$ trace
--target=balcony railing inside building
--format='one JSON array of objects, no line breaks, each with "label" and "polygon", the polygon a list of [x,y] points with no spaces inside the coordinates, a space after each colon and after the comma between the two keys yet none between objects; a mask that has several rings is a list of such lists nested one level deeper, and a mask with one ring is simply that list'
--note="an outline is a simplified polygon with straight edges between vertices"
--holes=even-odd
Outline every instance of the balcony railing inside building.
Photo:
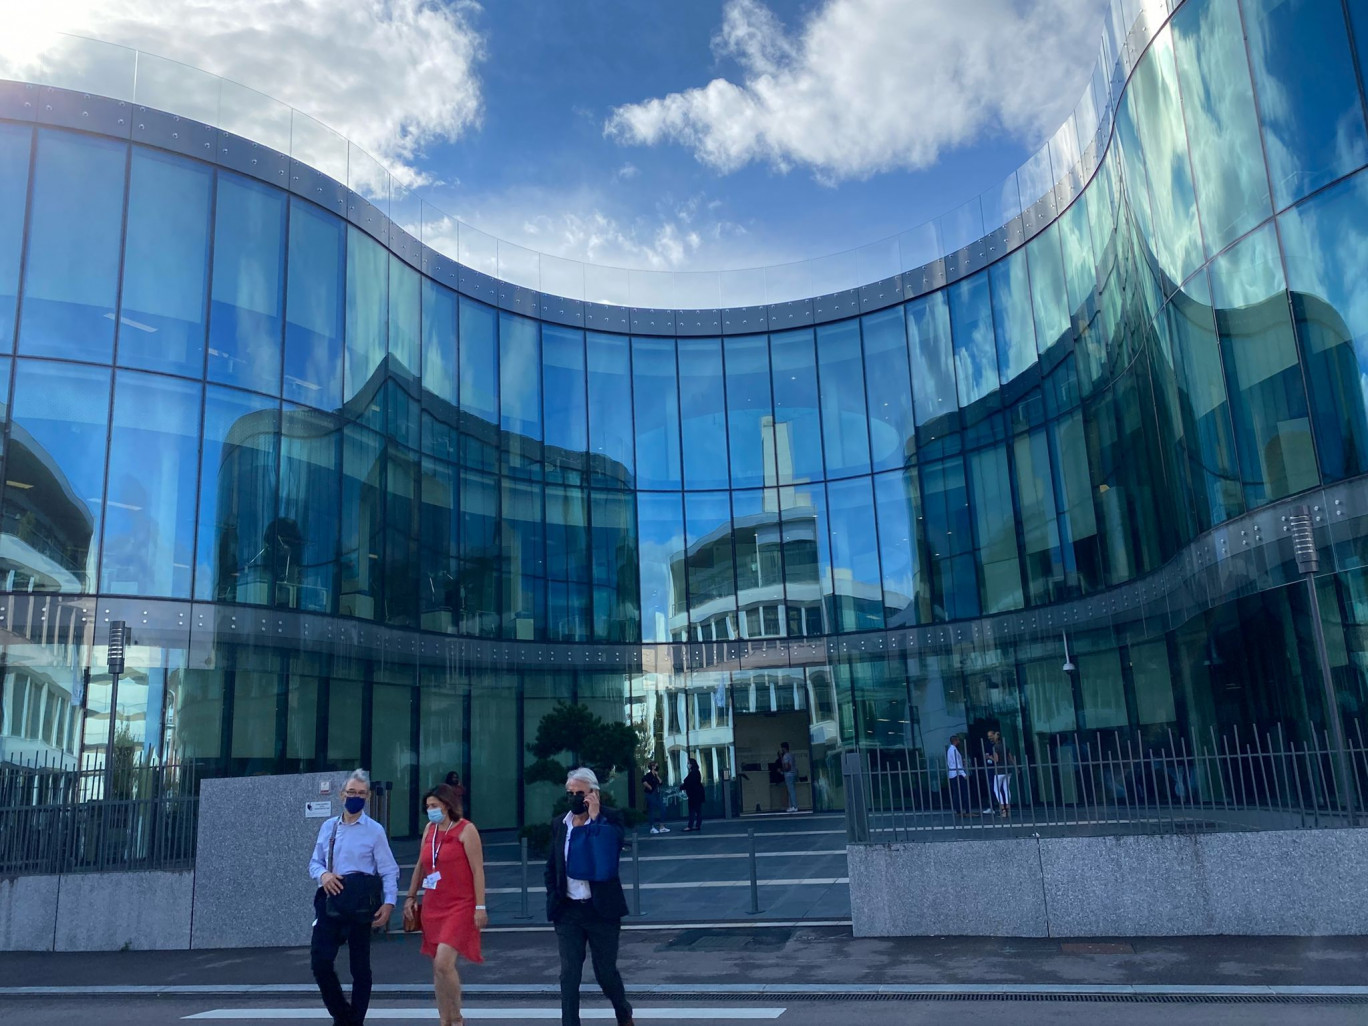
[{"label": "balcony railing inside building", "polygon": [[781,265],[722,271],[643,270],[601,266],[541,253],[498,239],[457,219],[408,189],[372,155],[309,115],[249,87],[181,63],[119,45],[61,33],[46,33],[0,44],[0,78],[69,90],[130,103],[135,122],[140,108],[166,112],[269,147],[345,185],[426,246],[460,264],[512,285],[570,299],[619,306],[667,309],[721,309],[782,303],[842,292],[912,272],[913,286],[942,283],[928,269],[938,261],[957,256],[982,263],[1002,256],[1048,225],[1080,192],[1099,164],[1128,75],[1180,0],[1110,0],[1094,71],[1073,113],[1029,160],[997,185],[952,210],[908,230],[847,251]]},{"label": "balcony railing inside building", "polygon": [[1275,830],[1308,830],[1368,826],[1362,797],[1368,780],[1368,748],[1357,730],[1341,750],[1323,736],[1296,742],[1282,733],[1234,729],[1219,736],[1214,731],[1195,744],[1171,734],[1147,744],[1119,738],[1104,740],[1061,737],[1042,755],[1007,754],[990,766],[988,745],[965,746],[964,777],[950,778],[945,753],[885,748],[846,752],[844,758],[848,839],[853,843],[961,840],[998,836],[1162,835]]}]

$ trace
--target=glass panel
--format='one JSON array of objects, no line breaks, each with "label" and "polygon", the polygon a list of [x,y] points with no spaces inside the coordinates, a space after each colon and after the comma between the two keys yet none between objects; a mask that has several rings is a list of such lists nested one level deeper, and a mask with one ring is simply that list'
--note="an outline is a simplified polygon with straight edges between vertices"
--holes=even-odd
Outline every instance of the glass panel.
[{"label": "glass panel", "polygon": [[1023,603],[1022,581],[1016,534],[1016,517],[1014,513],[1006,447],[996,446],[969,455],[968,464],[977,539],[976,553],[979,561],[982,610],[988,614],[1019,608]]},{"label": "glass panel", "polygon": [[392,373],[399,373],[401,367],[415,380],[420,376],[421,365],[419,273],[391,254],[389,260],[389,325],[388,350],[391,357]]},{"label": "glass panel", "polygon": [[[1132,79],[1126,100],[1134,110],[1135,127],[1141,146],[1141,158],[1147,171],[1155,237],[1149,240],[1159,266],[1173,285],[1186,279],[1203,261],[1203,248],[1187,154],[1187,143],[1179,99],[1172,38],[1167,28],[1156,37]],[[1206,139],[1206,145],[1227,145],[1227,141],[1218,136]]]},{"label": "glass panel", "polygon": [[1127,726],[1129,722],[1118,652],[1114,649],[1101,652],[1076,655],[1082,701],[1081,728],[1091,730]]},{"label": "glass panel", "polygon": [[283,192],[221,171],[218,176],[207,370],[208,379],[276,395],[280,389],[281,340],[285,253],[286,200]]},{"label": "glass panel", "polygon": [[[784,572],[777,489],[735,491],[732,495],[733,532],[736,564],[738,601],[743,610],[757,608],[762,604],[777,607],[784,597]],[[714,637],[740,637],[739,623],[729,624],[725,635],[715,626]],[[790,634],[803,634],[802,630],[789,629]]]},{"label": "glass panel", "polygon": [[[417,807],[413,777],[417,754],[414,748],[415,707],[418,692],[414,687],[375,683],[373,690],[371,713],[371,742],[372,759],[370,769],[375,779],[391,782],[388,833],[391,838],[413,837]],[[398,677],[411,677],[411,669],[395,672]],[[427,822],[424,818],[422,826],[426,829]]]},{"label": "glass panel", "polygon": [[1318,479],[1307,406],[1286,295],[1281,258],[1271,224],[1238,243],[1211,263],[1212,290],[1228,381],[1232,383],[1233,413],[1246,503],[1251,508],[1316,485]]},{"label": "glass panel", "polygon": [[112,352],[128,145],[111,140],[40,128],[35,162],[18,348],[24,353],[108,363]]},{"label": "glass panel", "polygon": [[231,389],[208,386],[205,399],[196,556],[195,598],[206,600],[269,605],[272,562],[268,543],[275,537],[289,537],[284,520],[275,531],[277,401]]},{"label": "glass panel", "polygon": [[498,358],[495,310],[473,300],[461,296],[459,325],[460,329],[460,406],[463,411],[493,424],[498,422]]},{"label": "glass panel", "polygon": [[1364,164],[1368,157],[1368,139],[1345,27],[1343,7],[1337,0],[1243,0],[1246,33],[1264,130],[1266,152],[1276,209],[1281,209]]},{"label": "glass panel", "polygon": [[666,642],[672,640],[673,632],[685,633],[687,622],[686,586],[681,564],[684,554],[684,530],[680,495],[676,493],[638,494],[637,522],[638,526],[642,642]]},{"label": "glass panel", "polygon": [[504,467],[519,473],[540,472],[542,427],[541,343],[538,322],[502,311],[499,316],[500,423],[503,433]]},{"label": "glass panel", "polygon": [[835,622],[838,630],[844,632],[880,629],[884,626],[883,603],[878,548],[878,534],[875,521],[870,478],[861,477],[828,484],[828,520],[830,533]]},{"label": "glass panel", "polygon": [[810,329],[772,335],[771,352],[775,414],[775,441],[777,482],[781,485],[821,480],[825,475],[822,457],[822,435],[814,347],[814,333]]},{"label": "glass panel", "polygon": [[635,421],[637,484],[641,489],[665,489],[681,487],[681,464],[678,391],[674,340],[633,338],[632,342],[633,394]]},{"label": "glass panel", "polygon": [[639,640],[638,589],[637,567],[642,563],[635,529],[636,519],[632,494],[620,492],[596,492],[591,495],[591,555],[593,567],[593,592],[594,638],[601,641],[633,642]]},{"label": "glass panel", "polygon": [[299,199],[291,199],[287,313],[284,367],[284,397],[306,405],[331,410],[342,406],[345,296],[343,270],[346,227],[342,221]]},{"label": "glass panel", "polygon": [[122,372],[116,377],[104,522],[101,591],[106,593],[190,598],[195,525],[195,503],[200,421],[201,385],[161,376]]},{"label": "glass panel", "polygon": [[862,318],[865,366],[865,381],[868,397],[870,442],[873,469],[878,470],[901,467],[911,462],[915,454],[915,435],[904,311],[900,306]]},{"label": "glass panel", "polygon": [[1262,150],[1237,0],[1188,0],[1173,17],[1171,27],[1196,189],[1209,255],[1220,251],[1266,217],[1270,211],[1268,179],[1262,160],[1252,158]]},{"label": "glass panel", "polygon": [[103,496],[103,485],[108,428],[110,376],[109,370],[22,360],[16,364],[12,422],[6,460],[3,524],[12,554],[5,590],[80,593],[94,590],[96,550]]},{"label": "glass panel", "polygon": [[592,477],[595,485],[611,487],[627,487],[632,484],[635,464],[631,404],[624,400],[631,390],[631,351],[626,337],[587,333],[586,338],[588,373],[588,411]]},{"label": "glass panel", "polygon": [[684,480],[689,489],[725,488],[729,481],[727,460],[723,457],[728,448],[726,410],[728,398],[724,386],[722,343],[715,339],[679,339],[678,344],[679,381]]},{"label": "glass panel", "polygon": [[918,477],[914,469],[895,473],[879,474],[874,477],[874,499],[877,516],[885,617],[889,628],[908,626],[929,618],[929,610],[925,607],[926,591],[917,532],[921,515]]},{"label": "glass panel", "polygon": [[1358,262],[1345,257],[1360,247],[1368,220],[1368,177],[1359,175],[1293,208],[1279,219],[1291,301],[1302,349],[1318,451],[1325,480],[1339,480],[1368,471],[1368,415],[1364,391],[1368,384],[1368,294]]},{"label": "glass panel", "polygon": [[870,471],[869,443],[859,322],[852,320],[817,328],[817,342],[824,449],[827,473],[830,478]]},{"label": "glass panel", "polygon": [[1029,243],[1026,252],[1029,263],[1030,281],[1037,351],[1042,355],[1056,344],[1064,341],[1070,336],[1070,319],[1063,262],[1059,240],[1059,229],[1057,221]]},{"label": "glass panel", "polygon": [[422,381],[425,392],[453,406],[457,403],[457,294],[423,276],[421,290],[422,314]]},{"label": "glass panel", "polygon": [[504,478],[502,482],[502,503],[499,527],[502,547],[504,579],[502,590],[502,637],[519,640],[533,640],[542,636],[545,619],[545,552],[542,487],[539,483]]},{"label": "glass panel", "polygon": [[979,616],[979,592],[974,563],[974,549],[967,486],[962,462],[958,459],[924,463],[922,470],[922,490],[933,618],[937,621]]},{"label": "glass panel", "polygon": [[449,464],[424,457],[420,487],[421,507],[419,529],[420,607],[422,626],[425,630],[454,633],[460,602],[458,583],[459,517],[456,469]]},{"label": "glass panel", "polygon": [[580,481],[588,445],[587,381],[584,331],[543,323],[541,327],[542,339],[543,416],[546,447],[544,457],[548,480]]},{"label": "glass panel", "polygon": [[547,484],[545,501],[546,517],[547,638],[554,641],[590,641],[592,636],[592,608],[588,492],[582,488]]},{"label": "glass panel", "polygon": [[960,407],[966,407],[995,390],[999,382],[992,306],[987,273],[982,273],[952,284],[948,290],[953,333],[955,361]]},{"label": "glass panel", "polygon": [[[686,493],[685,502],[687,555],[682,557],[687,571],[689,620],[694,629],[692,640],[711,640],[732,636],[727,631],[729,625],[735,622],[736,600],[736,583],[730,496],[727,492]],[[672,567],[672,575],[679,573]]]},{"label": "glass panel", "polygon": [[341,496],[340,479],[342,433],[339,422],[329,414],[286,405],[281,418],[279,518],[277,527],[269,536],[275,552],[275,603],[319,613],[336,609],[336,596]]},{"label": "glass panel", "polygon": [[213,173],[209,167],[139,147],[133,151],[124,260],[124,276],[117,351],[119,365],[200,377],[204,372],[206,303],[210,213]]},{"label": "glass panel", "polygon": [[383,247],[357,228],[349,226],[347,230],[346,296],[346,345],[343,398],[352,416],[369,426],[383,431],[385,424],[380,409],[382,383],[378,374],[387,352],[389,282],[388,255]]},{"label": "glass panel", "polygon": [[[727,425],[731,470],[732,487],[751,487],[774,483],[776,438],[772,400],[768,339],[764,335],[747,338],[732,338],[725,340]],[[718,462],[709,452],[693,458]],[[688,437],[685,438],[686,460],[690,458]],[[681,340],[681,361],[685,349]]]},{"label": "glass panel", "polygon": [[32,127],[14,124],[0,124],[0,351],[12,352],[25,215],[27,203]]},{"label": "glass panel", "polygon": [[499,490],[497,477],[464,469],[460,474],[459,491],[461,516],[459,528],[460,550],[460,577],[458,585],[461,603],[459,621],[460,634],[497,638],[500,628],[499,577],[502,556],[499,538]]},{"label": "glass panel", "polygon": [[1024,551],[1024,564],[1030,604],[1039,605],[1063,598],[1064,574],[1047,437],[1043,430],[1016,437],[1013,446],[1016,492],[1020,510],[1021,533]]},{"label": "glass panel", "polygon": [[1138,722],[1142,725],[1175,725],[1177,720],[1167,646],[1166,641],[1159,640],[1129,647],[1129,655],[1137,704]]},{"label": "glass panel", "polygon": [[388,624],[409,627],[418,625],[419,552],[418,548],[420,504],[419,499],[419,459],[416,453],[391,440],[386,447],[385,460],[384,528],[385,532],[382,568],[383,621]]},{"label": "glass panel", "polygon": [[1001,383],[1006,384],[1030,369],[1036,363],[1037,353],[1026,251],[1020,249],[992,266],[989,272],[997,350],[997,362]]},{"label": "glass panel", "polygon": [[383,609],[383,477],[383,441],[380,435],[356,424],[347,423],[342,431],[342,473],[339,511],[341,528],[338,555],[340,574],[340,614],[368,620],[382,619]]},{"label": "glass panel", "polygon": [[906,304],[906,317],[916,426],[922,428],[958,410],[954,357],[946,292],[942,290]]},{"label": "glass panel", "polygon": [[[821,635],[835,632],[831,604],[831,557],[825,510],[825,490],[820,484],[804,489],[780,489],[782,518],[781,531],[786,602],[789,620],[787,634]],[[767,631],[762,608],[747,608],[743,632],[747,638],[780,633]]]},{"label": "glass panel", "polygon": [[1085,591],[1095,590],[1101,584],[1102,570],[1090,467],[1082,413],[1075,411],[1049,426],[1056,506],[1059,511],[1060,540],[1067,581],[1071,587]]}]

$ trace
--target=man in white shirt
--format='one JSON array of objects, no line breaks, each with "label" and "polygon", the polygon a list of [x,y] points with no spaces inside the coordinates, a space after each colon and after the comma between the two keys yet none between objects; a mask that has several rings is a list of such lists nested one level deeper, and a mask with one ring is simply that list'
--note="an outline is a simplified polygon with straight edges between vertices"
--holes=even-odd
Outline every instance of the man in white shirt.
[{"label": "man in white shirt", "polygon": [[[398,867],[383,827],[362,812],[370,793],[370,776],[365,770],[354,770],[342,789],[344,813],[322,824],[308,870],[319,886],[314,898],[315,918],[311,943],[311,967],[334,1026],[363,1026],[372,990],[370,947],[372,930],[385,928],[397,897]],[[344,995],[334,965],[342,943],[348,947],[352,986],[350,1003]]]},{"label": "man in white shirt", "polygon": [[947,773],[947,784],[953,809],[956,816],[969,815],[969,797],[968,778],[965,760],[962,749],[963,737],[960,733],[951,736],[946,753]]}]

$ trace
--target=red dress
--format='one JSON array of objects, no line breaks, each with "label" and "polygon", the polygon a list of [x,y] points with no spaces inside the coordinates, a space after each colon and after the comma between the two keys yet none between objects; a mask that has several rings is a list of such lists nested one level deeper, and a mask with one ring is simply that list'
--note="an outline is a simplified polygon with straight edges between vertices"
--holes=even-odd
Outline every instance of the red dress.
[{"label": "red dress", "polygon": [[421,876],[425,879],[433,872],[435,834],[436,870],[441,876],[435,888],[425,890],[422,902],[422,953],[434,958],[439,944],[446,944],[454,948],[461,957],[473,962],[482,962],[480,933],[474,924],[475,902],[473,875],[461,836],[469,826],[469,821],[463,819],[446,831],[430,824],[424,835],[419,854]]}]

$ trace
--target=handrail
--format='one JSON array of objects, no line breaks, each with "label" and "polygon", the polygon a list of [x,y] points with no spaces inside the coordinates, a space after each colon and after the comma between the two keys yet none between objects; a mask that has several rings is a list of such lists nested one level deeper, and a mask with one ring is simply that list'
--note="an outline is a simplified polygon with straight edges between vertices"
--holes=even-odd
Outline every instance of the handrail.
[{"label": "handrail", "polygon": [[103,96],[191,119],[271,148],[317,170],[365,197],[393,222],[438,253],[500,281],[553,296],[617,306],[664,309],[722,309],[786,303],[849,290],[886,280],[966,251],[999,256],[1048,224],[1079,194],[1098,164],[1128,75],[1181,0],[1110,0],[1094,72],[1073,113],[1028,161],[999,184],[954,209],[903,232],[845,251],[785,264],[717,271],[657,271],[598,265],[545,254],[501,240],[451,216],[415,194],[368,152],[311,116],[250,87],[170,59],[109,42],[58,32],[44,33],[24,61],[0,53],[0,78]]}]

